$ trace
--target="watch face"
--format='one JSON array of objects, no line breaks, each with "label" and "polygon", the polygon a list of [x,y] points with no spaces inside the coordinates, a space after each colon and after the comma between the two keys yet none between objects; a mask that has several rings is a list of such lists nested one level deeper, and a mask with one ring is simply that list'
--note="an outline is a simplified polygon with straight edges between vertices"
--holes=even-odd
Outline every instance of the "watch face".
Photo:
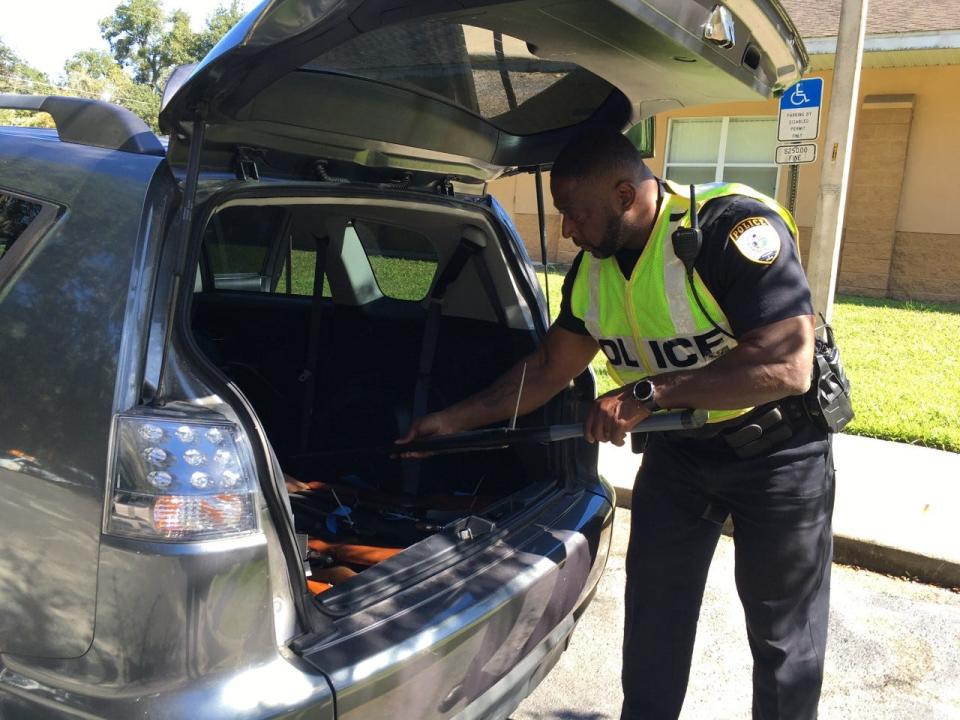
[{"label": "watch face", "polygon": [[652,382],[647,379],[639,381],[634,385],[633,392],[636,399],[642,402],[650,399],[653,395],[654,388]]}]

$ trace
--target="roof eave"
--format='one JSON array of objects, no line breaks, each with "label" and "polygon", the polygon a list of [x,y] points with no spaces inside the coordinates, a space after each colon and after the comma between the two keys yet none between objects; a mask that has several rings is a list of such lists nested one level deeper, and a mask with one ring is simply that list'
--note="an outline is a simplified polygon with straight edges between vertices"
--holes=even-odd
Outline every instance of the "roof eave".
[{"label": "roof eave", "polygon": [[[866,36],[864,42],[864,52],[873,52],[907,50],[960,49],[960,29],[956,30],[903,33],[873,34]],[[804,38],[804,43],[810,55],[827,54],[835,54],[837,39],[835,35],[830,37]]]},{"label": "roof eave", "polygon": [[[867,67],[916,67],[960,64],[960,30],[941,30],[925,32],[872,34],[865,37],[863,65]],[[813,71],[832,68],[836,49],[837,37],[804,38],[804,43],[811,58],[811,67]]]}]

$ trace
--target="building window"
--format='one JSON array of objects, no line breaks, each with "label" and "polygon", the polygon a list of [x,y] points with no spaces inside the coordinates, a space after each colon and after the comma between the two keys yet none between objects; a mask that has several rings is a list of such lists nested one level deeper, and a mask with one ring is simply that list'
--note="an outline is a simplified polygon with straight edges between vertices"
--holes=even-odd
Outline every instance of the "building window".
[{"label": "building window", "polygon": [[671,119],[668,128],[665,177],[680,184],[702,183],[719,181],[744,183],[771,197],[776,197],[779,178],[778,167],[775,163],[775,151],[777,144],[777,119],[765,117],[713,117]]}]

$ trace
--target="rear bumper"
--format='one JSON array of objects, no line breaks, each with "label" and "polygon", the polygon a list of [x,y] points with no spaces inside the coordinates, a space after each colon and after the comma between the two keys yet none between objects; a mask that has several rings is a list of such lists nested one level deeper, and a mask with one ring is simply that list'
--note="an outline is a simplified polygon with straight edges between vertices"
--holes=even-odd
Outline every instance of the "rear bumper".
[{"label": "rear bumper", "polygon": [[118,691],[100,690],[87,680],[80,688],[47,685],[36,675],[28,676],[0,663],[0,717],[22,720],[91,718],[203,718],[213,720],[262,720],[266,718],[303,717],[304,711],[309,711],[309,717],[321,720],[335,720],[334,703],[328,682],[322,674],[311,672],[295,659],[288,659],[278,656],[276,660],[241,671],[183,681],[176,687],[157,683],[148,688],[126,688]]},{"label": "rear bumper", "polygon": [[[455,716],[456,720],[501,720],[507,718],[547,675],[554,666],[567,646],[580,613],[571,613],[520,662],[506,675],[483,695],[474,701]],[[583,609],[589,604],[590,596],[584,604]]]},{"label": "rear bumper", "polygon": [[[162,678],[145,673],[139,683],[109,685],[88,673],[77,674],[78,661],[64,661],[44,670],[7,656],[0,659],[0,715],[21,718],[126,717],[130,716],[236,718],[294,717],[308,709],[312,717],[334,719],[334,686],[339,720],[366,720],[377,717],[462,718],[504,718],[539,684],[559,658],[577,621],[590,602],[608,557],[612,527],[612,491],[602,485],[555,499],[567,511],[543,517],[550,522],[532,524],[472,559],[412,589],[422,604],[408,604],[410,598],[398,596],[333,623],[340,638],[308,652],[309,663],[294,656],[264,655],[254,664],[227,672]],[[127,655],[150,667],[152,652],[127,646]],[[378,609],[390,614],[377,619]]]}]

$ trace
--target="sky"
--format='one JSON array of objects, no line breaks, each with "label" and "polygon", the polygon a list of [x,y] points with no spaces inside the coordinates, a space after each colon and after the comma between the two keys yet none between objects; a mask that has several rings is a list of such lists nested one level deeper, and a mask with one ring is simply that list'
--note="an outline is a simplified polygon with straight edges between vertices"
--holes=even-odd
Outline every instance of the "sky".
[{"label": "sky", "polygon": [[[98,24],[100,19],[110,15],[123,0],[29,0],[25,2],[13,0],[0,0],[4,6],[0,21],[0,38],[21,58],[29,64],[47,73],[53,81],[61,76],[65,61],[78,51],[93,48],[109,50],[107,43],[101,38]],[[163,7],[168,11],[182,9],[188,12],[194,29],[200,29],[208,16],[221,4],[228,4],[228,0],[164,0]],[[258,4],[258,0],[241,0],[240,6],[247,11]]]}]

